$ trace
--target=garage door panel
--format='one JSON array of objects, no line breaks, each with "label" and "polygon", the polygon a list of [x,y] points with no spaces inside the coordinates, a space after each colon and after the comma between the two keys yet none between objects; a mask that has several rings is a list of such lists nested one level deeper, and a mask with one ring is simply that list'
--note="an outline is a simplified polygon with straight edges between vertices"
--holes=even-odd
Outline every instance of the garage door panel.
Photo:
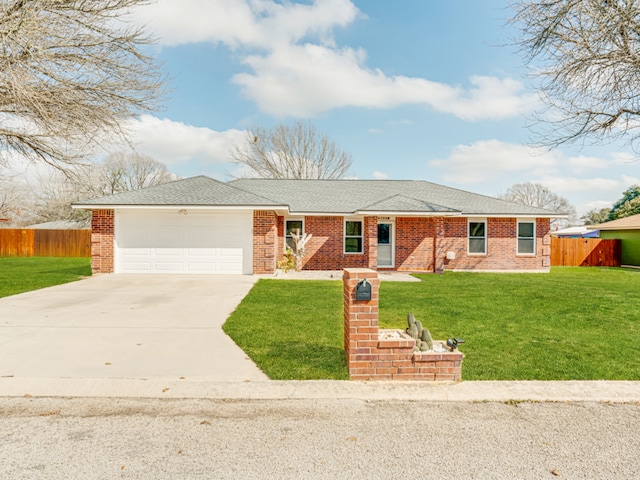
[{"label": "garage door panel", "polygon": [[161,247],[163,248],[158,248],[152,249],[155,251],[155,255],[158,256],[164,256],[162,257],[172,256],[178,258],[182,258],[183,256],[183,249],[181,248],[171,248]]},{"label": "garage door panel", "polygon": [[191,263],[187,264],[188,272],[191,273],[220,273],[220,269],[218,264],[213,262],[203,262],[201,263]]},{"label": "garage door panel", "polygon": [[147,273],[152,271],[152,266],[150,262],[138,261],[124,261],[123,266],[126,271],[132,273]]},{"label": "garage door panel", "polygon": [[118,249],[119,267],[117,271],[136,273],[148,272],[153,273],[252,273],[252,213],[239,213],[179,215],[175,213],[116,212],[116,240]]},{"label": "garage door panel", "polygon": [[156,273],[182,273],[184,270],[184,262],[168,262],[160,260],[154,262],[154,269]]}]

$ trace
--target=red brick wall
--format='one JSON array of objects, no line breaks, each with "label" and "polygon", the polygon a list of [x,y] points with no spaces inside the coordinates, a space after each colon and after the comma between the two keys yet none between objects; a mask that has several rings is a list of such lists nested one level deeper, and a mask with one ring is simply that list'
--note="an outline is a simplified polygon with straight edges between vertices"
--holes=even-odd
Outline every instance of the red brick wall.
[{"label": "red brick wall", "polygon": [[448,251],[454,251],[456,256],[455,260],[445,260],[445,270],[540,270],[548,267],[550,251],[549,219],[536,219],[536,255],[517,255],[517,218],[487,218],[487,253],[483,255],[468,255],[467,226],[468,218],[446,218],[445,223],[445,237],[443,241],[443,256]]},{"label": "red brick wall", "polygon": [[93,210],[92,214],[91,255],[91,265],[93,274],[104,273],[112,273],[114,270],[114,210]]},{"label": "red brick wall", "polygon": [[306,246],[306,254],[303,260],[303,270],[337,270],[349,267],[375,267],[377,246],[377,217],[365,217],[363,227],[363,253],[344,253],[344,217],[328,216],[307,216],[304,220],[304,226],[305,232],[313,235]]},{"label": "red brick wall", "polygon": [[[378,324],[379,281],[377,272],[369,269],[345,269],[343,277],[344,321],[344,346],[350,378],[362,380],[421,380],[456,381],[461,380],[461,368],[464,355],[460,352],[413,352],[415,340],[407,336],[402,339],[380,339]],[[355,297],[356,285],[364,278],[371,284],[372,299],[368,301],[357,301]]]},{"label": "red brick wall", "polygon": [[421,217],[398,217],[395,223],[395,261],[396,269],[400,271],[433,271],[434,265],[434,251],[435,223],[433,218]]},{"label": "red brick wall", "polygon": [[278,219],[275,213],[268,211],[254,211],[253,218],[253,274],[267,274],[274,273],[276,268],[276,249],[278,245]]},{"label": "red brick wall", "polygon": [[[467,237],[468,219],[464,217],[397,217],[395,221],[395,268],[399,271],[425,271],[430,272],[448,270],[539,270],[549,266],[550,244],[549,219],[536,219],[536,256],[517,255],[516,218],[487,218],[487,255],[468,255],[467,250]],[[364,217],[363,254],[343,254],[344,217],[320,216],[307,216],[304,220],[305,232],[314,235],[307,245],[307,252],[303,262],[303,270],[335,270],[345,268],[367,268],[376,269],[377,257],[377,216]],[[284,247],[284,217],[278,217],[277,228],[277,257],[281,258]],[[447,251],[455,251],[455,260],[445,260]]]}]

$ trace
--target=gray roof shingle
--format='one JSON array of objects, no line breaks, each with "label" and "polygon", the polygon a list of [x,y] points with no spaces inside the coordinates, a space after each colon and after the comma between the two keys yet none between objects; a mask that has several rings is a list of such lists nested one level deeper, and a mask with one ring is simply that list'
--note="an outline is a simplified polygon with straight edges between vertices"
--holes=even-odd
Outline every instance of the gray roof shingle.
[{"label": "gray roof shingle", "polygon": [[424,212],[459,212],[464,215],[526,215],[553,216],[558,214],[549,210],[526,206],[494,198],[419,180],[285,180],[263,179],[240,179],[229,182],[229,185],[288,204],[291,212],[308,213],[326,213],[341,214],[371,211],[387,211],[403,205],[408,208],[407,212],[415,212],[418,205],[425,204]]},{"label": "gray roof shingle", "polygon": [[538,216],[547,217],[560,215],[555,212],[539,208],[525,206],[494,198],[419,180],[318,180],[240,179],[224,183],[202,175],[140,190],[120,193],[77,203],[74,206],[89,208],[127,206],[237,206],[258,206],[288,209],[292,214],[351,214],[373,212],[405,213],[409,214],[430,213],[457,214],[467,216],[508,215]]},{"label": "gray roof shingle", "polygon": [[205,176],[197,176],[143,189],[119,193],[76,203],[80,206],[132,206],[136,205],[147,206],[170,206],[174,205],[195,206],[251,206],[255,205],[276,206],[282,206],[282,204],[213,179]]}]

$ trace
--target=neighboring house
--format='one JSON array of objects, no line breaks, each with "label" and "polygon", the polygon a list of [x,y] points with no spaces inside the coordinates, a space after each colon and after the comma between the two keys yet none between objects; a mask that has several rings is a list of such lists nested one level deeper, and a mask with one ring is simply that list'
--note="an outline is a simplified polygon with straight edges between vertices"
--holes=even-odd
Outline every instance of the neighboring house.
[{"label": "neighboring house", "polygon": [[565,238],[598,238],[598,230],[590,229],[590,226],[579,226],[575,227],[570,227],[563,229],[555,231],[551,231],[550,234],[552,237]]},{"label": "neighboring house", "polygon": [[621,239],[621,265],[629,265],[640,266],[640,214],[639,214],[596,225],[586,226],[590,229],[598,229],[600,238],[607,239]]},{"label": "neighboring house", "polygon": [[564,216],[547,210],[517,204],[423,181],[357,180],[297,180],[241,179],[225,183],[203,176],[199,176],[131,192],[126,192],[78,203],[73,208],[92,209],[92,268],[95,273],[218,273],[267,274],[275,272],[277,261],[282,257],[291,232],[298,229],[313,236],[306,246],[303,270],[335,270],[351,267],[420,272],[441,272],[445,270],[486,271],[521,271],[544,272],[549,270],[550,241],[549,230],[550,219]]}]

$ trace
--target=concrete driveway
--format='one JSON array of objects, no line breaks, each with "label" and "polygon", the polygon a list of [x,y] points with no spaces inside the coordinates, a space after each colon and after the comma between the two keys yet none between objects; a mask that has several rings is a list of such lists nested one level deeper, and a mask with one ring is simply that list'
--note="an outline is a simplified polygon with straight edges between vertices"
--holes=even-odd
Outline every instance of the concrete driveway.
[{"label": "concrete driveway", "polygon": [[221,329],[222,324],[255,283],[256,277],[239,275],[100,275],[72,283],[0,299],[0,377],[75,378],[112,378],[214,380],[264,380],[268,379]]}]

